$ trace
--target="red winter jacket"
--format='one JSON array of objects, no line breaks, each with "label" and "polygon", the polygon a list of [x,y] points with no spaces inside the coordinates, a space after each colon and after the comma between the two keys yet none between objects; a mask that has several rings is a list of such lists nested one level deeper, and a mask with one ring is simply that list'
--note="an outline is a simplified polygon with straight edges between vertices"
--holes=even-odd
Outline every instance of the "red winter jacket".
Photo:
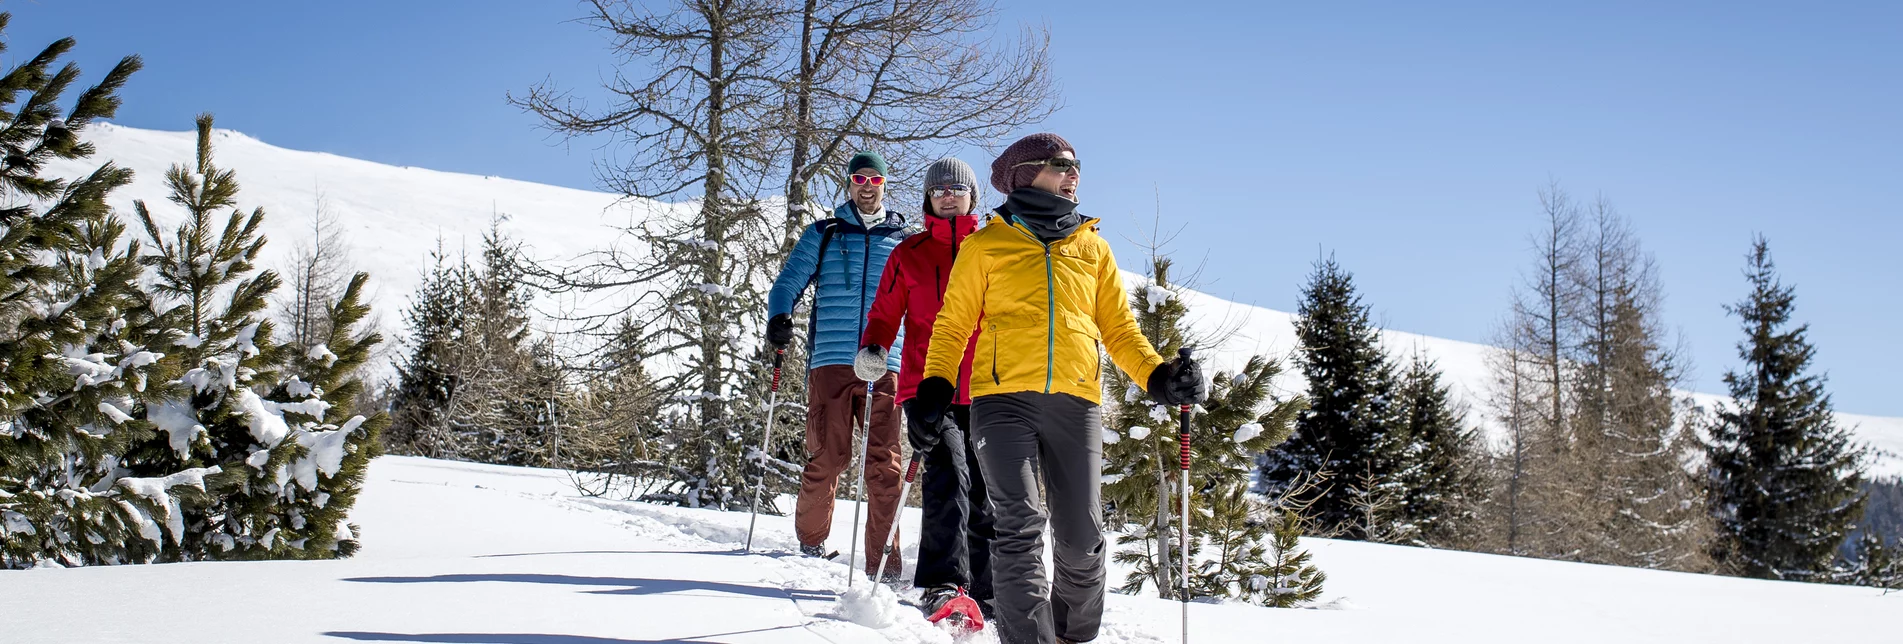
[{"label": "red winter jacket", "polygon": [[[907,339],[903,346],[896,400],[901,403],[914,397],[924,369],[929,343],[959,245],[977,227],[977,216],[967,215],[947,219],[925,215],[926,231],[910,236],[899,244],[886,262],[877,295],[870,311],[861,344],[889,347],[895,339],[902,318]],[[955,404],[969,405],[969,381],[978,334],[974,333],[965,351],[961,365]]]}]

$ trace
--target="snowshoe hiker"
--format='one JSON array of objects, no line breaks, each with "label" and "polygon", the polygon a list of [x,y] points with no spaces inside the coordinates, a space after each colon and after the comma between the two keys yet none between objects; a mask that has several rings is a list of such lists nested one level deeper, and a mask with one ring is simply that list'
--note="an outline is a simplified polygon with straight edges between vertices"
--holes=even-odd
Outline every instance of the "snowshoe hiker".
[{"label": "snowshoe hiker", "polygon": [[[888,259],[878,295],[868,317],[857,364],[868,369],[880,368],[888,358],[886,347],[894,342],[902,328],[910,340],[904,344],[896,398],[907,411],[907,434],[915,456],[923,455],[920,543],[913,585],[927,590],[944,586],[968,589],[971,598],[983,604],[991,600],[990,543],[994,533],[983,479],[969,431],[969,398],[965,396],[976,342],[965,343],[958,372],[959,394],[937,424],[922,424],[919,413],[910,410],[925,368],[927,349],[953,264],[964,241],[977,227],[977,177],[970,166],[955,158],[945,158],[930,165],[925,174],[924,232],[906,238]],[[928,616],[937,608],[925,604]]]},{"label": "snowshoe hiker", "polygon": [[[991,166],[991,184],[1008,199],[961,248],[931,338],[925,370],[912,407],[929,423],[953,402],[961,355],[976,326],[977,345],[970,378],[971,420],[997,534],[992,544],[994,622],[1005,644],[1046,644],[1091,641],[1099,634],[1106,590],[1105,543],[1101,527],[1100,480],[1102,427],[1100,349],[1159,402],[1170,405],[1199,403],[1202,375],[1195,363],[1181,358],[1166,362],[1145,339],[1132,314],[1119,270],[1107,242],[1095,230],[1096,221],[1076,212],[1080,167],[1073,146],[1056,134],[1031,134],[1011,145]],[[1053,535],[1055,585],[1042,567],[1043,534],[1048,522]],[[1037,498],[1040,473],[1048,499],[1048,514]]]},{"label": "snowshoe hiker", "polygon": [[[767,336],[777,348],[790,344],[794,334],[792,310],[809,284],[815,287],[809,335],[808,408],[805,443],[808,455],[795,508],[795,530],[803,554],[824,552],[831,528],[835,494],[841,473],[850,470],[856,449],[854,427],[867,405],[866,382],[854,375],[853,362],[869,309],[879,290],[877,281],[892,250],[910,233],[903,217],[883,207],[886,161],[877,153],[861,152],[849,160],[850,201],[837,207],[830,217],[805,228],[769,292]],[[875,381],[864,466],[869,516],[863,550],[868,555],[881,551],[896,516],[901,473],[899,421],[893,400],[898,362],[895,355],[883,376]],[[903,565],[894,556],[888,566]]]}]

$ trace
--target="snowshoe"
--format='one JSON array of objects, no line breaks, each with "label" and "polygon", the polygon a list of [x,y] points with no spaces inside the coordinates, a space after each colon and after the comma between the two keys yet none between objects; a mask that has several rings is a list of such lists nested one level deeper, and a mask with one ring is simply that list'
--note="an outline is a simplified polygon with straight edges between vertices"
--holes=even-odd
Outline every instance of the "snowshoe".
[{"label": "snowshoe", "polygon": [[826,552],[823,545],[804,545],[803,543],[800,547],[800,554],[806,557],[822,558],[828,560],[834,559],[839,555],[839,551]]},{"label": "snowshoe", "polygon": [[948,585],[929,588],[921,599],[920,608],[926,615],[927,620],[935,624],[943,623],[965,632],[974,632],[984,630],[984,619],[980,605],[960,587]]}]

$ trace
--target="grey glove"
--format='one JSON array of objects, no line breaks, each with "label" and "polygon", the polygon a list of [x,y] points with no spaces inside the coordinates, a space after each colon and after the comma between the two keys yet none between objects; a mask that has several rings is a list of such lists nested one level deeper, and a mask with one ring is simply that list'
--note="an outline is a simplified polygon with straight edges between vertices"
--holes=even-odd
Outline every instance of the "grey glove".
[{"label": "grey glove", "polygon": [[887,365],[887,350],[876,345],[867,345],[859,350],[855,356],[853,368],[855,375],[862,381],[871,382],[880,379],[888,372]]}]

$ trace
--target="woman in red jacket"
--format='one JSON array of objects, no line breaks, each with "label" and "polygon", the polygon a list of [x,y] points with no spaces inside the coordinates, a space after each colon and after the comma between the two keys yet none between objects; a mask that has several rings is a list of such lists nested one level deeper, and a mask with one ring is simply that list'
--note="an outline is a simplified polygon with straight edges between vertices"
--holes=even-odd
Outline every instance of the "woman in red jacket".
[{"label": "woman in red jacket", "polygon": [[[926,590],[920,606],[930,616],[963,588],[988,612],[992,595],[989,559],[994,530],[976,454],[970,442],[968,384],[977,336],[973,335],[964,353],[956,399],[940,422],[931,427],[908,420],[908,437],[916,454],[926,454],[921,484],[923,521],[914,585]],[[887,262],[867,324],[858,361],[885,367],[885,353],[902,325],[906,335],[897,388],[897,402],[908,406],[920,381],[933,328],[960,243],[976,228],[977,182],[973,169],[959,159],[947,158],[936,162],[926,171],[925,230],[902,241]]]}]

